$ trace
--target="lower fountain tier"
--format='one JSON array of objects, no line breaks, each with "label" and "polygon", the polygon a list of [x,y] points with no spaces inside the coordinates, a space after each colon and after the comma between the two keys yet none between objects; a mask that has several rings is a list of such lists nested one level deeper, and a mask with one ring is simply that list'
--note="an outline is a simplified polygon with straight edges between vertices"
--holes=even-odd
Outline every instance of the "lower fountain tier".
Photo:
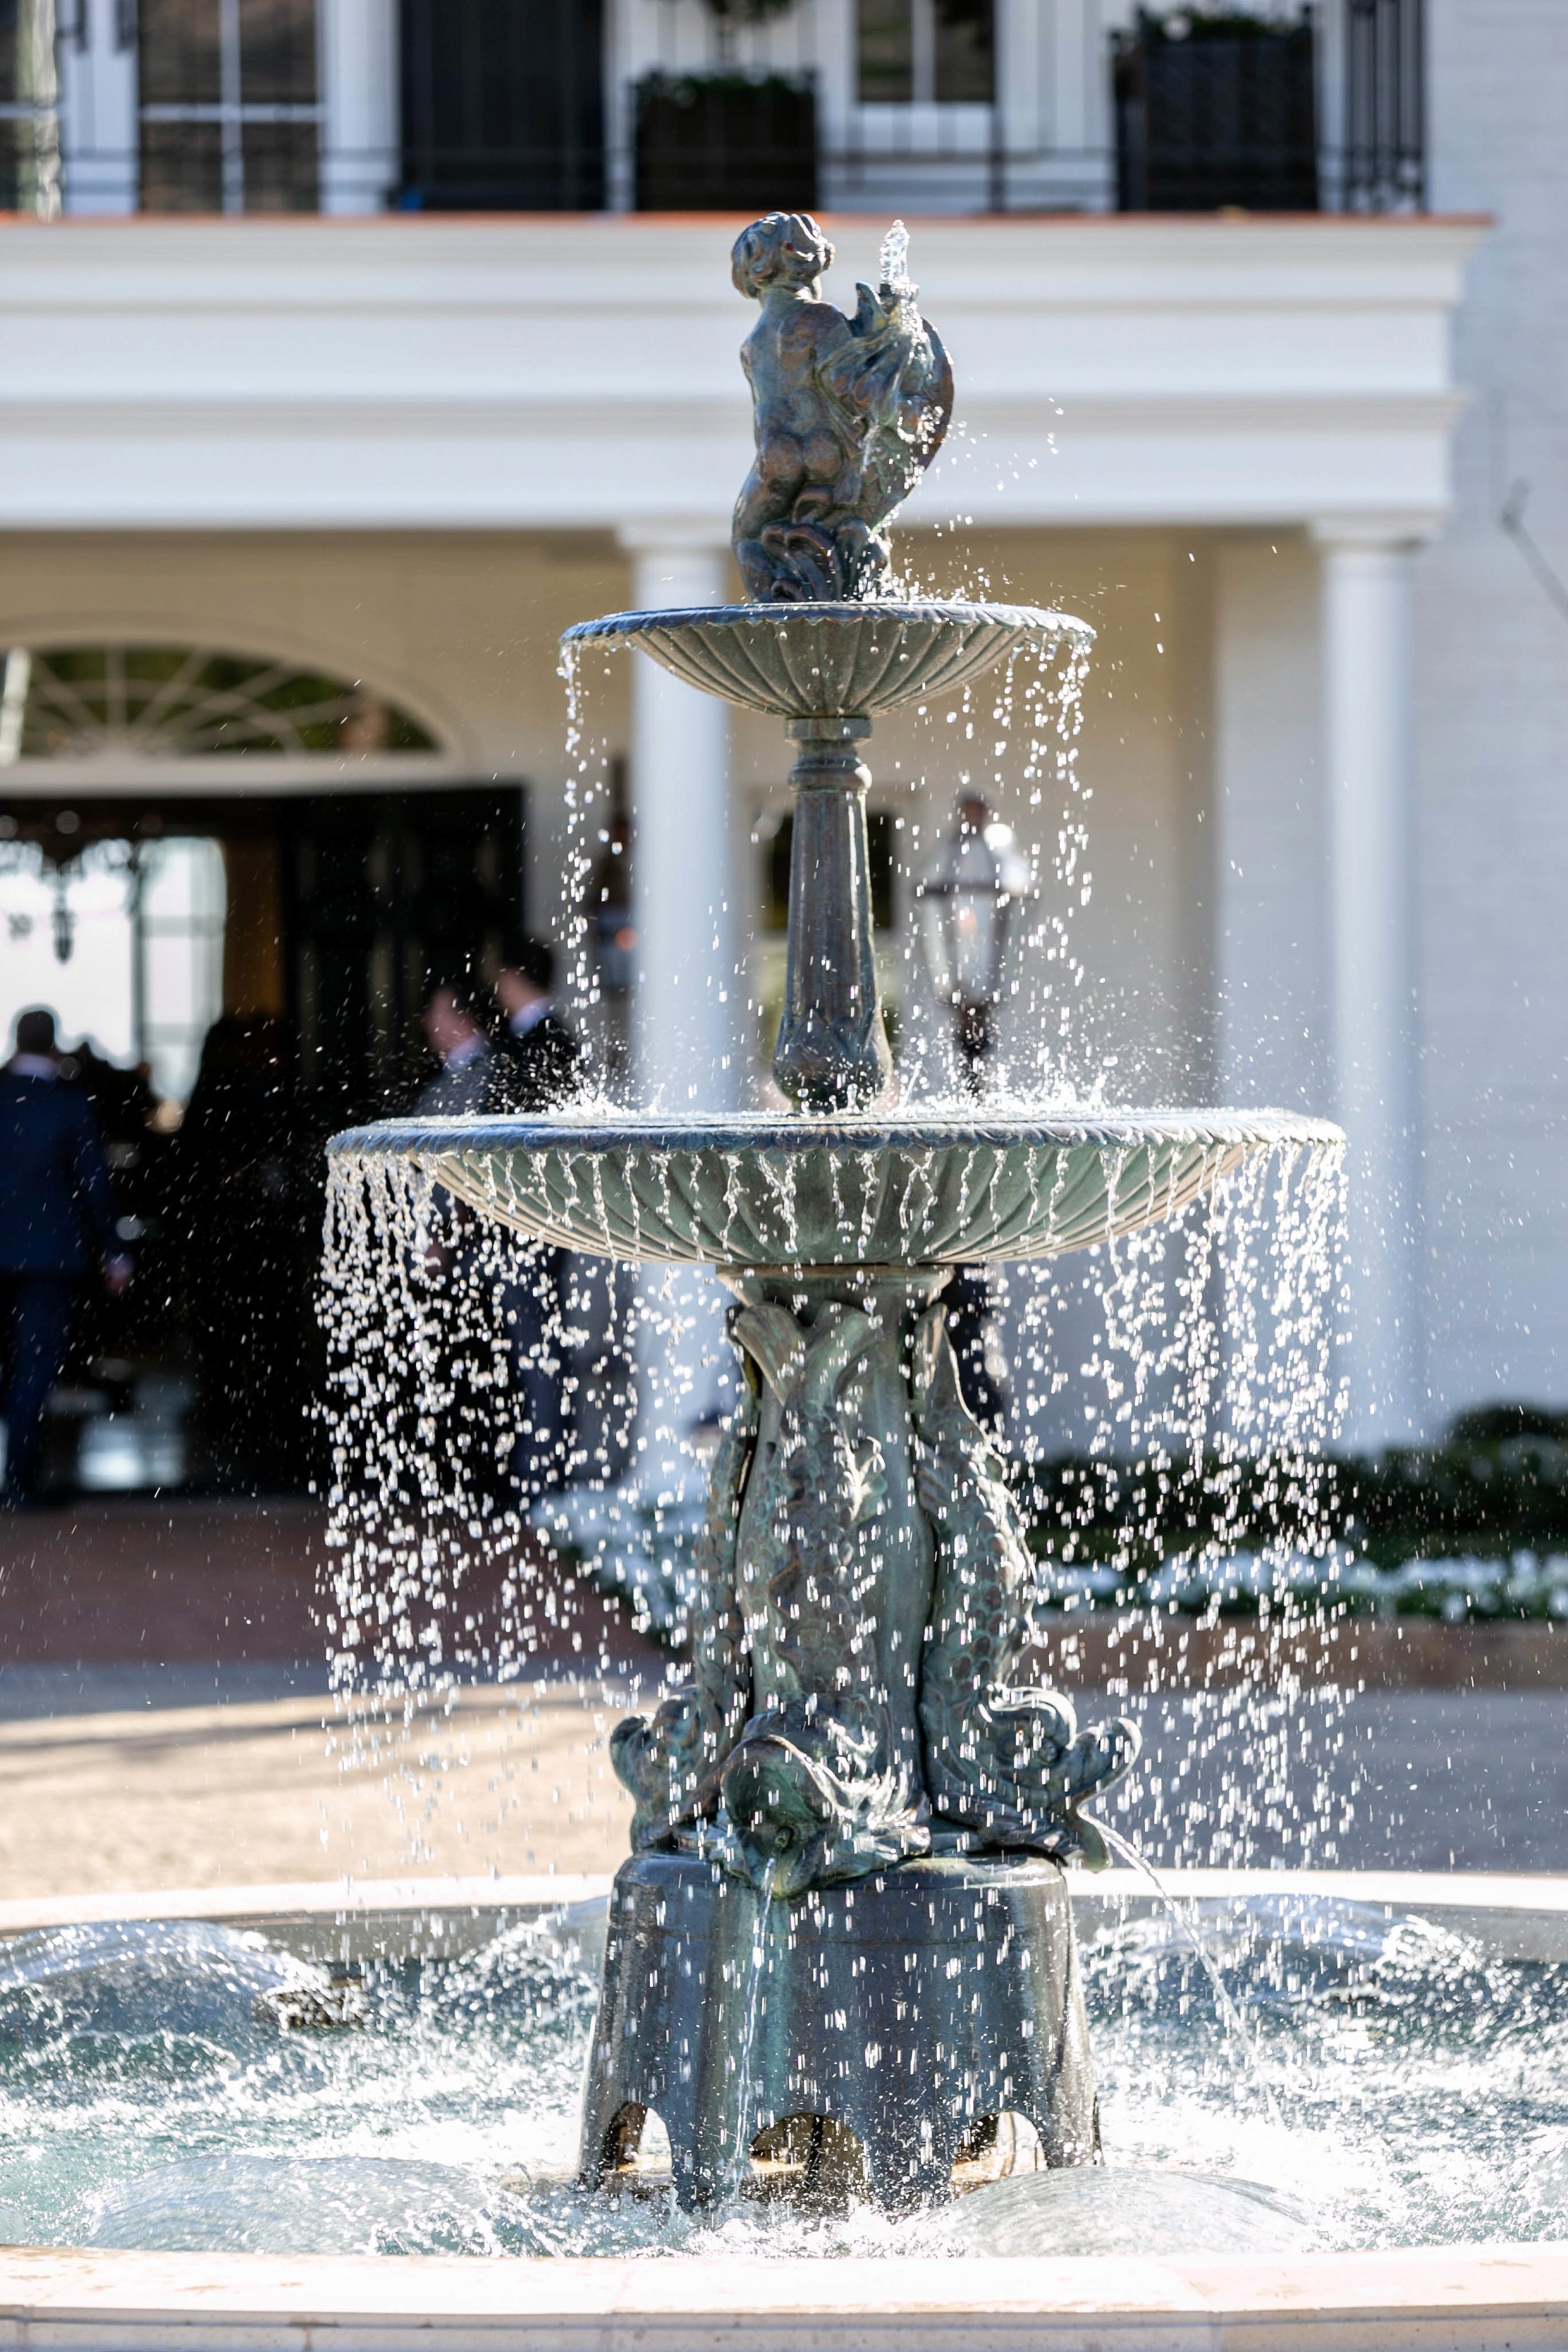
[{"label": "lower fountain tier", "polygon": [[712,1264],[721,1272],[931,1266],[1030,1258],[1092,1245],[1173,1215],[1247,1160],[1273,1152],[1342,1148],[1342,1131],[1328,1123],[1280,1112],[1158,1109],[1076,1115],[666,1118],[586,1112],[540,1118],[387,1120],[337,1135],[330,1148],[337,1162],[412,1162],[481,1214],[554,1245],[638,1262]]},{"label": "lower fountain tier", "polygon": [[[699,1853],[643,1853],[621,1866],[612,1894],[602,1999],[588,2071],[581,2167],[589,2186],[630,2170],[647,2112],[660,2117],[668,2134],[676,2199],[689,2209],[767,2182],[766,2150],[809,2149],[811,2134],[769,2131],[793,2118],[826,2118],[839,2151],[848,2132],[863,2152],[865,2189],[891,2210],[948,2194],[960,2156],[987,2138],[987,2117],[1026,2116],[1051,2168],[1093,2161],[1099,2149],[1094,2083],[1068,1895],[1061,1868],[1046,1859],[933,1857],[903,1863],[857,1884],[772,1902]],[[838,2186],[855,2185],[840,2156]]]}]

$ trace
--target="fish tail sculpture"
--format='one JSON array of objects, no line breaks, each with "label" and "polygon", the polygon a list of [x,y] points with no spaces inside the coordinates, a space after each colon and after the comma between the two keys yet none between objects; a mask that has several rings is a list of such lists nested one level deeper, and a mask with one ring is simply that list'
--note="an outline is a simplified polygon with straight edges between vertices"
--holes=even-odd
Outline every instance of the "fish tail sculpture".
[{"label": "fish tail sculpture", "polygon": [[757,1566],[765,1576],[765,1603],[747,1635],[765,1663],[769,1702],[752,1717],[723,1769],[723,1801],[743,1874],[782,1896],[865,1872],[925,1848],[929,1836],[917,1816],[919,1792],[892,1760],[886,1695],[876,1683],[871,1603],[880,1565],[877,1525],[886,1483],[882,1449],[874,1435],[857,1430],[844,1393],[878,1328],[865,1313],[835,1301],[825,1308],[808,1335],[778,1306],[747,1308],[733,1318],[733,1337],[757,1364],[778,1405],[778,1437],[755,1507]]},{"label": "fish tail sculpture", "polygon": [[720,1776],[750,1711],[750,1686],[734,1581],[741,1504],[759,1421],[756,1381],[749,1378],[718,1450],[709,1486],[705,1520],[695,1551],[696,1591],[692,1621],[704,1631],[692,1662],[692,1681],[669,1694],[651,1717],[637,1715],[623,1720],[610,1738],[611,1767],[634,1798],[632,1842],[635,1852],[668,1843],[679,1827],[711,1817],[720,1804]]},{"label": "fish tail sculpture", "polygon": [[940,1301],[917,1327],[911,1383],[918,1440],[917,1493],[937,1538],[936,1592],[923,1666],[920,1706],[928,1790],[936,1819],[970,1833],[976,1847],[1032,1849],[1100,1869],[1110,1860],[1103,1832],[1082,1807],[1123,1779],[1140,1751],[1139,1733],[1122,1717],[1079,1731],[1070,1701],[1052,1689],[1018,1686],[1029,1638],[1034,1569],[1001,1463],[963,1401],[955,1358]]}]

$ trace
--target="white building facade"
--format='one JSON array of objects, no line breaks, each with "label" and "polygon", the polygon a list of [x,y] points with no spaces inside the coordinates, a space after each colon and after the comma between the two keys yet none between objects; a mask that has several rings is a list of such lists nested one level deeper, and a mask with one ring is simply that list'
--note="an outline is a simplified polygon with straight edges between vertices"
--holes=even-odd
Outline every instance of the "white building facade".
[{"label": "white building facade", "polygon": [[[1389,214],[1117,214],[1107,19],[1085,0],[998,0],[989,103],[937,92],[932,9],[910,5],[908,99],[858,96],[855,10],[802,0],[741,43],[741,64],[816,71],[824,195],[839,257],[826,290],[850,306],[893,209],[907,215],[922,301],[955,358],[962,428],[905,514],[900,548],[921,583],[1067,606],[1099,631],[1079,747],[1093,892],[1060,873],[1057,807],[1001,756],[984,782],[1028,847],[1083,964],[1076,1069],[1106,1072],[1110,1098],[1280,1104],[1338,1116],[1352,1136],[1352,1438],[1435,1436],[1459,1410],[1502,1400],[1568,1404],[1568,1207],[1565,1192],[1568,822],[1558,812],[1568,712],[1568,171],[1557,148],[1568,53],[1544,0],[1428,0],[1425,68],[1426,204]],[[728,282],[735,217],[636,214],[627,114],[638,79],[710,61],[712,27],[695,0],[618,0],[607,16],[603,209],[549,215],[383,210],[399,185],[399,38],[389,0],[321,0],[309,95],[249,101],[242,57],[215,102],[171,100],[153,126],[202,128],[225,216],[147,217],[149,100],[112,9],[92,0],[59,57],[62,215],[0,226],[1,646],[211,649],[360,694],[384,717],[366,733],[233,751],[156,726],[0,732],[0,793],[14,835],[114,803],[192,806],[191,829],[217,832],[226,798],[517,791],[527,920],[568,950],[620,790],[632,822],[630,1081],[646,1100],[759,1100],[780,945],[770,863],[788,760],[780,730],[695,696],[638,661],[591,680],[580,744],[568,741],[555,639],[570,622],[616,607],[731,597],[729,511],[749,457],[749,411],[735,353],[749,317]],[[909,992],[908,893],[978,754],[942,725],[879,727],[869,751],[894,866],[884,941],[890,993]],[[257,128],[314,142],[312,214],[241,218],[268,154]],[[1330,25],[1317,58],[1325,122],[1348,67]],[[229,992],[277,999],[283,982],[236,951]]]}]

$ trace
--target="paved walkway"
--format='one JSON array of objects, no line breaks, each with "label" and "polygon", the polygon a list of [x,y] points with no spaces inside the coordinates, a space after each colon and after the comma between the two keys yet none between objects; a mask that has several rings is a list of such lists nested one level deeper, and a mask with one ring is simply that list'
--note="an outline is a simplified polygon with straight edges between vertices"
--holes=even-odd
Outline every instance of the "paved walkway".
[{"label": "paved walkway", "polygon": [[[325,1512],[319,1505],[293,1499],[258,1502],[108,1498],[0,1517],[0,1672],[9,1665],[239,1667],[324,1658]],[[645,1666],[660,1654],[633,1633],[616,1605],[552,1568],[542,1555],[536,1572],[550,1601],[534,1609],[532,1658],[540,1666],[595,1664],[603,1657],[617,1671]],[[477,1643],[500,1635],[504,1576],[518,1564],[516,1553],[471,1571],[462,1588],[462,1606]]]},{"label": "paved walkway", "polygon": [[1113,1703],[1134,1716],[1144,1734],[1144,1753],[1111,1817],[1157,1862],[1226,1866],[1242,1864],[1434,1871],[1568,1872],[1568,1692],[1405,1688],[1351,1695],[1307,1691],[1286,1706],[1273,1691],[1181,1695]]},{"label": "paved walkway", "polygon": [[321,1696],[26,1717],[0,1725],[0,1896],[26,1896],[421,1873],[595,1872],[613,1869],[627,1850],[628,1800],[610,1773],[605,1738],[624,1707],[602,1689],[559,1683],[468,1689],[450,1710],[390,1725],[335,1717]]},{"label": "paved walkway", "polygon": [[[0,1525],[0,1896],[373,1875],[606,1871],[626,1853],[628,1802],[608,1769],[605,1736],[634,1693],[656,1686],[665,1661],[595,1595],[547,1570],[553,1620],[530,1683],[464,1687],[445,1710],[384,1726],[333,1712],[313,1612],[322,1522],[307,1506],[104,1503]],[[1426,1627],[1412,1640],[1356,1635],[1358,1673],[1382,1658],[1384,1685],[1348,1697],[1308,1689],[1286,1717],[1276,1692],[1215,1687],[1080,1704],[1126,1707],[1143,1726],[1147,1753],[1114,1816],[1157,1860],[1568,1871],[1568,1701],[1560,1644],[1521,1626],[1505,1640]],[[1070,1688],[1110,1668],[1140,1681],[1126,1646],[1061,1661]],[[604,1679],[581,1681],[582,1661],[609,1657]],[[1215,1664],[1187,1657],[1194,1683]],[[1386,1687],[1397,1674],[1426,1687]]]},{"label": "paved walkway", "polygon": [[[10,1896],[430,1872],[604,1871],[625,1854],[629,1803],[609,1772],[604,1740],[635,1690],[663,1676],[665,1658],[594,1591],[542,1564],[532,1681],[461,1689],[450,1710],[388,1726],[338,1716],[330,1698],[318,1607],[325,1515],[313,1504],[104,1499],[0,1521],[0,1895]],[[500,1572],[464,1587],[465,1614],[500,1622]],[[603,1661],[607,1681],[583,1681]]]},{"label": "paved walkway", "polygon": [[[630,1693],[558,1681],[463,1689],[447,1711],[382,1725],[334,1717],[321,1696],[21,1717],[0,1724],[0,1896],[368,1875],[609,1871],[626,1853],[629,1802],[609,1771],[605,1741]],[[1148,1749],[1113,1816],[1155,1861],[1568,1872],[1568,1698],[1561,1694],[1413,1692],[1368,1694],[1340,1708],[1311,1699],[1283,1727],[1270,1695],[1226,1707],[1178,1698],[1134,1704]]]}]

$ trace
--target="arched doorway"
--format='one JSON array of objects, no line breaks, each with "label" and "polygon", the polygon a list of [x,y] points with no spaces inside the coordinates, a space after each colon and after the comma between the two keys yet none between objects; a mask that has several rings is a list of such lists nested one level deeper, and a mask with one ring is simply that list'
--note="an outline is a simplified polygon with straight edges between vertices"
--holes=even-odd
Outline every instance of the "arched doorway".
[{"label": "arched doorway", "polygon": [[[432,971],[492,968],[522,917],[523,788],[466,781],[438,728],[393,692],[300,660],[209,645],[100,640],[0,648],[0,1024],[28,1002],[51,1004],[95,1094],[142,1271],[124,1311],[100,1304],[81,1331],[67,1386],[84,1402],[74,1458],[88,1464],[106,1418],[121,1422],[154,1372],[195,1385],[183,1465],[164,1426],[142,1465],[117,1438],[101,1483],[177,1483],[176,1470],[223,1485],[292,1486],[310,1473],[300,1410],[313,1389],[317,1337],[310,1310],[321,1226],[322,1140],[346,1119],[406,1104],[425,1071],[418,1013]],[[236,1268],[217,1291],[191,1278],[197,1262]]]}]

